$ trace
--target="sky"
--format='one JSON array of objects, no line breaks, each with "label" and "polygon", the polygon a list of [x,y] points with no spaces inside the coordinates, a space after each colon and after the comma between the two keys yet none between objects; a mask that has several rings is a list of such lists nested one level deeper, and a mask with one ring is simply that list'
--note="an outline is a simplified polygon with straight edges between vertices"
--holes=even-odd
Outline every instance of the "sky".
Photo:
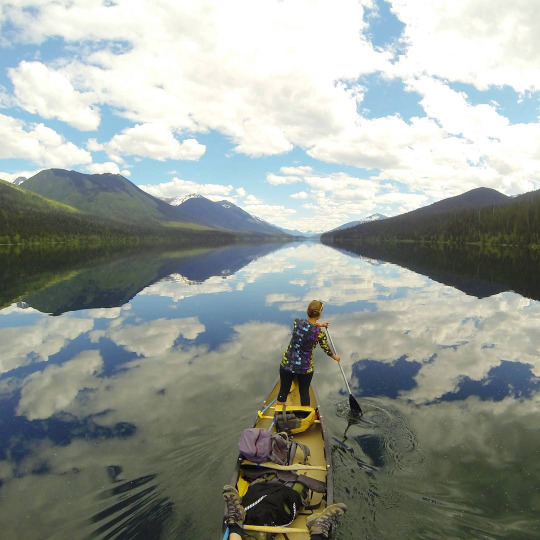
[{"label": "sky", "polygon": [[483,185],[512,195],[540,188],[540,6],[536,0],[339,0],[230,0],[0,0],[0,178],[10,181],[53,167],[84,172],[121,174],[153,196],[170,197],[199,193],[213,200],[227,199],[258,217],[285,228],[319,232],[374,214],[396,215]]}]

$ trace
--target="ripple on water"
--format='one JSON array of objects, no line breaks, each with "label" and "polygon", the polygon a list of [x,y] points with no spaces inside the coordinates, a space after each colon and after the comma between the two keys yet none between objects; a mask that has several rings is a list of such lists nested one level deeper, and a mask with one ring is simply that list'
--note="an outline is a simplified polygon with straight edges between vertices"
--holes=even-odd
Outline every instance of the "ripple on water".
[{"label": "ripple on water", "polygon": [[[401,506],[405,490],[410,487],[406,481],[402,486],[395,476],[410,477],[420,474],[423,458],[415,435],[404,418],[395,407],[372,400],[362,400],[361,406],[364,413],[361,417],[351,414],[347,401],[337,404],[336,416],[346,421],[342,437],[334,437],[332,448],[332,458],[336,489],[335,500],[345,500],[350,510],[339,529],[338,538],[372,538],[387,537],[388,521],[402,521],[404,516]],[[399,530],[397,522],[394,526],[394,531]]]}]

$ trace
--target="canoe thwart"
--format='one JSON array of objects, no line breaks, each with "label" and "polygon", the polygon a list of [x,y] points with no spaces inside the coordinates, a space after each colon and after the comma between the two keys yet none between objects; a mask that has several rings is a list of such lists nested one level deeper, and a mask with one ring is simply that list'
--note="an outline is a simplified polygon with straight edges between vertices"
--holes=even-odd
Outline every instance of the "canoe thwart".
[{"label": "canoe thwart", "polygon": [[309,534],[309,529],[305,528],[281,527],[249,525],[245,525],[243,527],[245,530],[249,530],[262,532],[266,532],[278,534],[292,534],[296,533]]},{"label": "canoe thwart", "polygon": [[281,465],[271,462],[264,462],[259,464],[247,460],[243,460],[241,465],[249,465],[266,468],[278,470],[313,470],[326,471],[328,467],[324,466],[310,465],[299,464],[287,465]]}]

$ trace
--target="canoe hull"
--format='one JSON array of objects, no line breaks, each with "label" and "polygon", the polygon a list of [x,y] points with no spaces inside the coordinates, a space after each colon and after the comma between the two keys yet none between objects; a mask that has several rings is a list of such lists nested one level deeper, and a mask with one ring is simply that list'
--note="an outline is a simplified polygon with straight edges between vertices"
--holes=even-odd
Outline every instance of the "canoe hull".
[{"label": "canoe hull", "polygon": [[[319,409],[319,420],[304,432],[298,433],[293,436],[294,440],[309,447],[311,455],[307,466],[303,467],[303,453],[299,449],[292,468],[299,474],[304,474],[310,477],[326,482],[326,494],[315,493],[312,500],[311,504],[321,503],[314,513],[321,512],[327,506],[333,503],[333,481],[329,440],[325,428],[324,419],[316,393],[311,386],[310,395],[311,406]],[[291,539],[298,540],[310,539],[305,524],[306,518],[310,515],[310,511],[299,515],[286,531]],[[243,479],[243,469],[250,466],[240,455],[237,460],[233,476],[230,484],[236,486],[241,495],[245,492],[247,484]],[[251,427],[266,429],[271,428],[274,412],[274,405],[261,416],[257,415]],[[300,398],[296,383],[294,384],[287,400],[287,406],[300,405]],[[279,379],[262,406],[261,411],[278,396],[279,389]],[[284,535],[276,530],[276,539],[285,539]],[[247,525],[245,529],[252,529]],[[274,427],[271,432],[276,432]]]}]

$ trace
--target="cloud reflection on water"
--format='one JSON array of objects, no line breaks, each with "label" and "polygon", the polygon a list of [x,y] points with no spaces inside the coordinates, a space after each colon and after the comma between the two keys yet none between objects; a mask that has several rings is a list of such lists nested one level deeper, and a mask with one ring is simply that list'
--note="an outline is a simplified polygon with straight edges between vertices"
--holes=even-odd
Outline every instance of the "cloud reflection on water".
[{"label": "cloud reflection on water", "polygon": [[[457,534],[452,520],[463,520],[461,526],[487,530],[486,516],[474,513],[489,476],[506,495],[493,496],[493,507],[480,508],[499,527],[498,516],[489,514],[499,504],[501,516],[516,516],[511,474],[502,471],[504,464],[532,463],[539,434],[529,429],[540,411],[538,388],[540,303],[509,292],[478,299],[394,265],[353,258],[320,245],[303,244],[284,248],[252,261],[232,275],[211,277],[200,284],[177,276],[150,285],[123,307],[99,308],[53,317],[41,315],[33,324],[0,328],[1,369],[0,400],[20,431],[7,432],[0,468],[5,504],[0,514],[8,532],[31,538],[36,522],[47,531],[79,531],[83,537],[113,518],[101,516],[99,525],[89,523],[88,518],[112,507],[120,499],[110,492],[109,467],[120,467],[122,480],[153,477],[149,483],[176,513],[167,533],[173,537],[178,523],[188,523],[187,530],[213,532],[218,527],[208,523],[209,513],[219,519],[221,501],[208,499],[209,490],[217,493],[229,474],[221,462],[234,460],[236,438],[277,376],[279,360],[294,317],[303,314],[308,301],[317,297],[325,301],[324,317],[331,322],[332,334],[356,395],[395,404],[410,423],[426,460],[421,464],[409,462],[397,433],[372,434],[381,440],[366,455],[367,440],[354,425],[349,432],[355,456],[390,476],[402,474],[401,501],[390,509],[364,499],[360,490],[357,511],[360,516],[373,504],[379,515],[376,525],[367,520],[374,536],[385,537],[384,515],[406,521],[419,501],[417,477],[413,483],[408,474],[425,475],[425,490],[445,516],[440,527],[450,536]],[[344,430],[331,405],[346,398],[335,363],[317,351],[315,384],[329,411],[329,425],[334,437]],[[381,497],[396,489],[391,478],[376,477]],[[126,353],[116,370],[105,368],[115,350]],[[77,501],[67,519],[60,510],[65,501]],[[33,493],[24,510],[19,503],[19,493]],[[22,317],[20,308],[3,310],[6,317]],[[364,469],[357,480],[359,487],[368,487]],[[38,363],[41,367],[31,373],[19,369]],[[465,508],[457,519],[451,503]],[[468,468],[468,463],[480,468],[476,479]],[[60,421],[63,432],[53,438],[53,429]],[[20,517],[29,513],[36,518],[30,523]],[[142,506],[153,513],[149,500]]]}]

